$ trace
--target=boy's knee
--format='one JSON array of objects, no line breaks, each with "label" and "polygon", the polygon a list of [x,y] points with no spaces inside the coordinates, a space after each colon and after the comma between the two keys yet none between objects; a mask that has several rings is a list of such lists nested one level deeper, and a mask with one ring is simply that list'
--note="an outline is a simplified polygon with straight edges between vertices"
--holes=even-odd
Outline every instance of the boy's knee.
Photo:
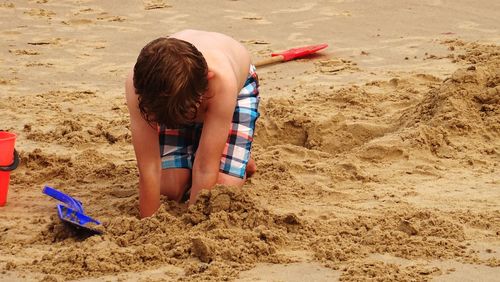
[{"label": "boy's knee", "polygon": [[167,171],[163,171],[161,182],[161,194],[167,196],[168,200],[180,201],[182,198],[186,190],[190,185],[190,173],[188,170],[175,169]]},{"label": "boy's knee", "polygon": [[187,185],[182,186],[180,185],[176,185],[178,186],[174,186],[162,187],[161,192],[161,194],[165,196],[170,200],[176,201],[179,202],[182,198],[184,194],[187,187]]},{"label": "boy's knee", "polygon": [[236,177],[223,173],[219,173],[217,184],[219,184],[229,186],[233,186],[240,187],[244,185],[245,181],[245,179],[240,178]]}]

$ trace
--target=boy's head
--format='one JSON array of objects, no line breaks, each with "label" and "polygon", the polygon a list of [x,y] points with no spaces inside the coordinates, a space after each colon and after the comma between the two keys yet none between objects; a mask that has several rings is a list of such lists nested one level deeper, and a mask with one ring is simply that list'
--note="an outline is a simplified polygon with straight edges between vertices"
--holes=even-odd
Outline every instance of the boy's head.
[{"label": "boy's head", "polygon": [[191,123],[196,116],[203,94],[208,90],[208,67],[203,55],[191,44],[185,41],[173,38],[158,38],[147,44],[141,51],[135,64],[133,81],[136,92],[139,96],[139,108],[142,115],[148,122],[162,124],[172,128]]}]

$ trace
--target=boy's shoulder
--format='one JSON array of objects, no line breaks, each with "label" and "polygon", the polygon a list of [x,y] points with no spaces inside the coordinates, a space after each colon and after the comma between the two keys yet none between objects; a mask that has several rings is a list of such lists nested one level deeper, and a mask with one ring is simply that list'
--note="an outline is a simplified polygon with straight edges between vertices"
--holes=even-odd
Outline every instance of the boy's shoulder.
[{"label": "boy's shoulder", "polygon": [[251,61],[250,54],[246,48],[240,42],[229,36],[221,33],[216,32],[188,29],[172,34],[172,37],[186,41],[192,44],[202,53],[206,60],[210,71],[211,69],[215,74],[217,78],[208,83],[214,85],[221,84],[219,88],[225,88],[223,84],[232,83],[231,80],[234,80],[237,86],[242,87],[247,77]]}]

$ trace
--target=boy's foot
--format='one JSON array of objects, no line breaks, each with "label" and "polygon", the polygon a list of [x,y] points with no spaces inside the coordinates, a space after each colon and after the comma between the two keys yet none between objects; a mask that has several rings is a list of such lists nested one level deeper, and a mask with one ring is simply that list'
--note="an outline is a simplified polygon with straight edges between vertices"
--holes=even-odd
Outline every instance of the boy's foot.
[{"label": "boy's foot", "polygon": [[247,165],[246,170],[246,175],[248,179],[250,177],[256,172],[257,168],[255,161],[254,162],[253,158],[250,158],[250,159]]}]

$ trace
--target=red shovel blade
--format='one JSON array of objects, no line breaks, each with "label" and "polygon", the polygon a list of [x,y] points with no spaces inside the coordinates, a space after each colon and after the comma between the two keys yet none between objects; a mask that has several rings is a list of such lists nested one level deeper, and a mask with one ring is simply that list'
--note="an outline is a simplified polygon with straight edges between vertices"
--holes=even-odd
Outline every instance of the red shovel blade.
[{"label": "red shovel blade", "polygon": [[307,46],[303,47],[290,49],[279,53],[272,53],[272,56],[282,56],[284,57],[283,61],[288,61],[293,59],[302,57],[307,55],[312,54],[329,46],[325,43],[322,44]]}]

